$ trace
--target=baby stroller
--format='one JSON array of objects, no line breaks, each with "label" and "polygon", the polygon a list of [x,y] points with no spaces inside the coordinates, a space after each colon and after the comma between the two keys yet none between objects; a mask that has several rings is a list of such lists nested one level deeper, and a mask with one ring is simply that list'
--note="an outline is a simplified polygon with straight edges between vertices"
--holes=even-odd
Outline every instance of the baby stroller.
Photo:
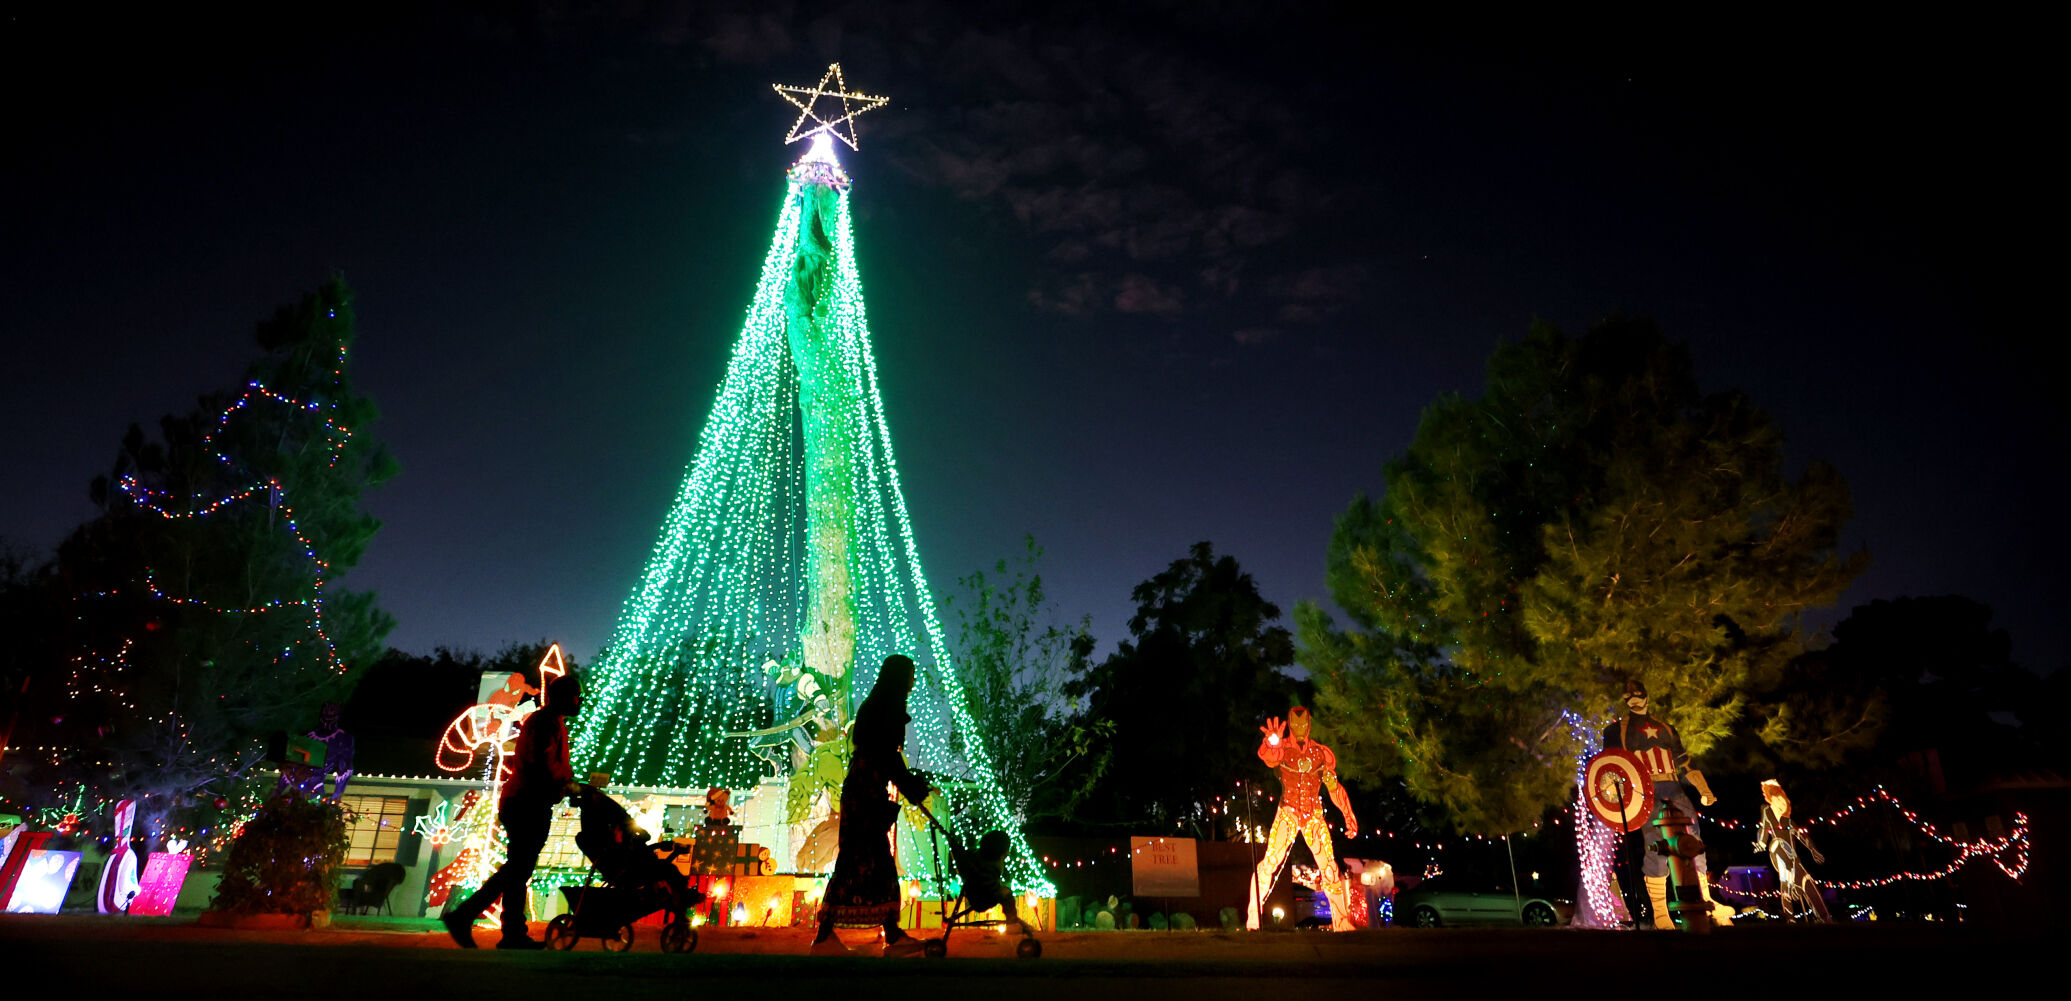
[{"label": "baby stroller", "polygon": [[949,885],[942,867],[942,842],[948,842],[953,873],[960,878],[961,891],[955,897],[942,900],[943,934],[923,942],[923,955],[932,958],[947,956],[949,935],[957,928],[969,928],[995,923],[978,919],[977,915],[996,907],[1003,908],[1005,920],[1020,924],[1023,937],[1016,947],[1016,956],[1026,959],[1040,958],[1043,947],[1017,913],[1013,893],[1004,880],[1003,865],[1009,850],[1009,840],[1005,832],[994,830],[983,837],[976,851],[967,851],[959,845],[954,835],[922,806],[921,812],[928,819],[937,882],[946,892]]},{"label": "baby stroller", "polygon": [[581,937],[600,937],[605,950],[623,952],[631,948],[634,936],[633,922],[658,911],[664,915],[659,940],[664,952],[691,952],[697,947],[698,936],[689,919],[689,909],[706,899],[670,861],[686,849],[671,842],[647,843],[647,833],[636,826],[624,808],[596,787],[585,785],[579,795],[580,829],[575,839],[578,847],[592,864],[591,874],[604,880],[604,886],[565,886],[560,889],[570,910],[549,922],[544,940],[552,949],[572,950]]}]

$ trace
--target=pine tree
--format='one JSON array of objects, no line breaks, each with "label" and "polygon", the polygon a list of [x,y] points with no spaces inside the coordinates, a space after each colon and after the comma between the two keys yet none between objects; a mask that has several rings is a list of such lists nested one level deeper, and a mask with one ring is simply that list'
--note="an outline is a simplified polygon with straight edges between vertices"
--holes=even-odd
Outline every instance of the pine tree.
[{"label": "pine tree", "polygon": [[1726,734],[1803,648],[1802,614],[1837,598],[1866,558],[1838,553],[1838,530],[1850,513],[1846,487],[1832,468],[1814,462],[1795,478],[1785,475],[1782,432],[1740,393],[1700,393],[1687,350],[1644,321],[1613,318],[1577,339],[1538,323],[1523,342],[1498,346],[1480,399],[1444,397],[1425,411],[1411,448],[1387,466],[1382,499],[1358,498],[1338,520],[1326,564],[1333,598],[1355,627],[1343,632],[1314,604],[1296,610],[1303,662],[1316,680],[1319,706],[1339,719],[1340,757],[1352,774],[1399,776],[1419,799],[1441,805],[1463,827],[1484,831],[1522,830],[1563,799],[1572,783],[1572,748],[1561,713],[1611,714],[1624,679],[1640,678],[1696,756]]},{"label": "pine tree", "polygon": [[105,794],[152,794],[139,819],[155,822],[189,795],[211,799],[262,758],[266,734],[313,725],[318,704],[349,692],[352,668],[372,662],[393,622],[369,592],[344,591],[337,582],[358,560],[380,523],[360,508],[361,493],[392,475],[396,464],[368,431],[377,410],[351,383],[349,355],[354,336],[351,293],[340,278],[258,325],[255,338],[265,354],[250,366],[240,389],[203,396],[194,412],[162,419],[157,440],[132,426],[110,471],[90,487],[104,513],[76,530],[58,549],[58,574],[76,597],[68,640],[72,655],[38,690],[57,729],[49,737],[107,759],[116,767]]},{"label": "pine tree", "polygon": [[[1304,686],[1288,672],[1294,660],[1293,638],[1279,622],[1281,609],[1261,596],[1253,578],[1229,555],[1218,556],[1205,540],[1132,591],[1138,610],[1129,623],[1130,636],[1110,656],[1063,687],[1066,694],[1084,700],[1090,716],[1114,722],[1111,756],[1077,813],[1084,820],[1167,832],[1182,826],[1198,837],[1227,837],[1244,816],[1227,808],[1240,780],[1269,785],[1272,777],[1255,756],[1260,723],[1304,701]],[[1324,717],[1318,726],[1318,739],[1327,739],[1339,721]]]},{"label": "pine tree", "polygon": [[[921,567],[880,396],[855,255],[848,180],[823,133],[793,169],[755,295],[687,474],[645,571],[628,599],[609,645],[587,675],[585,705],[571,738],[578,767],[610,773],[615,783],[744,789],[770,778],[795,776],[817,795],[830,754],[888,654],[909,655],[919,667],[906,754],[915,768],[932,773],[959,834],[971,840],[994,828],[1012,834],[1011,880],[1022,891],[1051,892],[1015,822],[955,670]],[[901,869],[918,873],[921,862],[908,848],[928,840],[924,828],[901,836]]]}]

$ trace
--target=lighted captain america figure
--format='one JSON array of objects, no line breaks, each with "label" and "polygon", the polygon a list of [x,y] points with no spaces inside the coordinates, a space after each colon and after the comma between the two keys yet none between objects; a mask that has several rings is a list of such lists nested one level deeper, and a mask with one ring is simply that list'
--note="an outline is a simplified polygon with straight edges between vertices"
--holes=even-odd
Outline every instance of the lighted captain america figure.
[{"label": "lighted captain america figure", "polygon": [[[1717,801],[1701,772],[1690,766],[1690,759],[1676,730],[1664,720],[1648,715],[1648,696],[1642,681],[1628,680],[1623,697],[1628,711],[1603,732],[1603,747],[1623,749],[1636,755],[1645,767],[1653,787],[1657,819],[1666,811],[1677,810],[1688,820],[1684,829],[1690,837],[1701,841],[1696,811],[1683,788],[1683,780],[1697,790],[1701,804],[1709,806]],[[1674,929],[1669,906],[1669,881],[1671,858],[1658,847],[1665,837],[1663,824],[1649,823],[1641,828],[1645,845],[1643,875],[1656,929]],[[1699,887],[1715,922],[1730,924],[1732,909],[1712,899],[1706,862],[1700,853],[1694,859]]]}]

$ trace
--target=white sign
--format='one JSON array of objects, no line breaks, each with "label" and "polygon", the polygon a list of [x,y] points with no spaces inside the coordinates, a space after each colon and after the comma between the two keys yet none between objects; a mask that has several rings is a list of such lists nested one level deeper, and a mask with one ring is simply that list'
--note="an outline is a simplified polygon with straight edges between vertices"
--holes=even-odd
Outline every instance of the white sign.
[{"label": "white sign", "polygon": [[1141,897],[1200,897],[1196,842],[1189,838],[1147,837],[1132,837],[1132,894]]}]

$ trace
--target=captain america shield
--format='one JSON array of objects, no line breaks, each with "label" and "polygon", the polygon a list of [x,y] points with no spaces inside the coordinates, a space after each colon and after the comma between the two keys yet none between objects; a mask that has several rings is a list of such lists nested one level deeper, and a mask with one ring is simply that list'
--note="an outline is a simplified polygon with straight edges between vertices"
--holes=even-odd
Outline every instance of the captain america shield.
[{"label": "captain america shield", "polygon": [[1595,815],[1614,830],[1624,834],[1638,830],[1652,815],[1655,805],[1654,791],[1645,766],[1637,755],[1629,751],[1613,748],[1597,753],[1587,764],[1584,779],[1586,799]]}]

